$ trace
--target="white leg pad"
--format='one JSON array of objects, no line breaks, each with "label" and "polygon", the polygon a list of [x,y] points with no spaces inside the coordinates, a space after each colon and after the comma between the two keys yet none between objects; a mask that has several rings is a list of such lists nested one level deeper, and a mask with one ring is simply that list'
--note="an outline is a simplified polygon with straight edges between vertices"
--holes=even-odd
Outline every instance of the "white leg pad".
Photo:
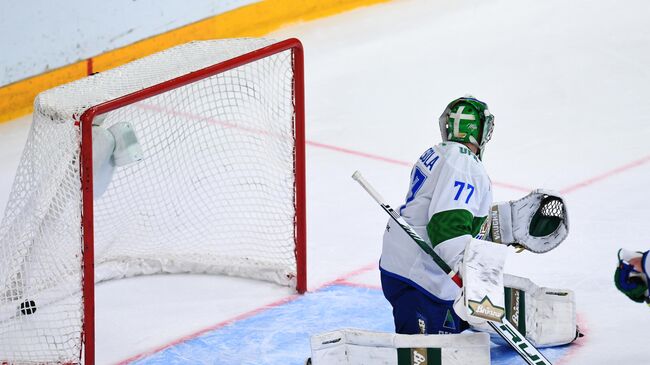
[{"label": "white leg pad", "polygon": [[382,365],[423,364],[462,365],[470,364],[477,365],[490,365],[490,346],[489,335],[485,333],[469,333],[442,335],[405,335],[390,333],[376,332],[354,329],[343,329],[311,336],[312,365],[360,365],[365,364]]},{"label": "white leg pad", "polygon": [[466,246],[462,263],[461,274],[463,281],[463,289],[461,297],[457,299],[453,308],[460,317],[471,324],[479,324],[489,320],[500,322],[505,314],[504,305],[504,294],[503,269],[508,252],[508,247],[483,240],[471,239]]},{"label": "white leg pad", "polygon": [[[529,279],[508,274],[504,274],[506,315],[508,320],[523,333],[530,342],[537,347],[546,347],[562,345],[572,342],[576,338],[577,324],[575,300],[574,294],[571,290],[540,287],[535,284]],[[489,326],[473,326],[474,329],[489,332],[493,332]]]}]

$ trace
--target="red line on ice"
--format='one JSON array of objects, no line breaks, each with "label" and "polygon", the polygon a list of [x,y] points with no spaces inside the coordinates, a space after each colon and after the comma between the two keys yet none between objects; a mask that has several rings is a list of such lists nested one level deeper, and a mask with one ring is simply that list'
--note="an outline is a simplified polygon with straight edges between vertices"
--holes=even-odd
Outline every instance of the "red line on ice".
[{"label": "red line on ice", "polygon": [[175,340],[166,344],[116,363],[116,365],[125,365],[140,359],[145,358],[159,352],[184,342],[198,337],[206,333],[226,326],[238,321],[251,317],[268,309],[282,305],[301,297],[298,293],[257,308],[248,312],[243,313],[239,315],[205,328],[198,331]]},{"label": "red line on ice", "polygon": [[[259,129],[243,127],[237,124],[233,121],[218,120],[214,118],[207,117],[192,113],[184,112],[166,108],[158,105],[150,104],[141,102],[134,105],[142,109],[176,116],[192,120],[221,125],[226,128],[232,128],[255,134],[269,135],[278,138],[282,138],[282,135],[268,131]],[[306,145],[352,155],[380,161],[407,167],[412,166],[412,163],[391,158],[363,152],[347,148],[327,144],[314,141],[306,140]],[[493,182],[494,186],[518,191],[529,192],[531,189],[506,183],[497,182]]]},{"label": "red line on ice", "polygon": [[352,287],[363,288],[367,289],[380,290],[382,289],[381,286],[369,284],[358,283],[347,281],[342,281],[337,283],[337,285],[342,285]]},{"label": "red line on ice", "polygon": [[578,325],[581,331],[585,336],[577,340],[568,346],[571,346],[569,350],[554,364],[556,365],[565,365],[572,361],[577,352],[586,346],[588,340],[587,339],[589,331],[586,321],[584,316],[578,313],[577,318]]},{"label": "red line on ice", "polygon": [[[257,129],[247,128],[239,126],[231,122],[214,119],[195,114],[181,112],[156,105],[140,103],[135,106],[152,111],[165,113],[182,117],[193,120],[206,121],[210,123],[222,125],[227,128],[234,128],[256,134],[262,134],[271,135],[275,137],[282,137],[271,132]],[[626,171],[640,166],[650,162],[650,155],[642,158],[583,181],[561,189],[560,192],[567,194]],[[307,140],[306,144],[313,147],[320,148],[389,163],[407,167],[412,165],[412,163],[391,158],[368,153],[346,148],[313,141]],[[494,186],[522,192],[528,192],[533,189],[503,182],[493,181]]]},{"label": "red line on ice", "polygon": [[372,154],[354,150],[336,146],[326,144],[312,141],[306,141],[306,144],[310,146],[315,147],[331,150],[338,152],[354,155],[367,158],[399,165],[404,166],[411,166],[412,164],[407,162]]},{"label": "red line on ice", "polygon": [[[412,163],[386,157],[363,152],[341,147],[326,144],[312,141],[306,141],[306,144],[313,147],[321,148],[348,154],[385,162],[402,166],[406,166],[408,167],[412,166]],[[493,181],[491,185],[512,190],[520,191],[525,192],[530,192],[532,189],[511,184],[507,183]]]},{"label": "red line on ice", "polygon": [[319,286],[316,290],[329,286],[334,285],[347,283],[350,278],[367,272],[374,269],[378,269],[378,263],[374,262],[351,272],[345,274],[332,281],[323,284]]},{"label": "red line on ice", "polygon": [[[635,168],[642,166],[650,161],[650,155],[605,172],[580,182],[561,189],[560,192],[564,194],[568,194],[580,189]],[[307,140],[306,144],[310,146],[358,156],[389,163],[404,166],[412,166],[412,163],[359,151]],[[530,192],[532,189],[508,183],[493,181],[494,186],[522,192]]]},{"label": "red line on ice", "polygon": [[637,160],[636,160],[614,169],[610,170],[598,175],[583,181],[564,188],[560,190],[563,194],[567,194],[601,181],[613,176],[617,175],[650,162],[650,155],[649,155]]},{"label": "red line on ice", "polygon": [[378,263],[374,262],[373,263],[366,265],[361,268],[354,271],[348,273],[334,280],[321,285],[318,289],[329,286],[334,285],[343,285],[347,286],[364,288],[381,290],[381,287],[376,285],[357,283],[350,281],[351,278],[365,273],[369,271],[378,269]]},{"label": "red line on ice", "polygon": [[[116,365],[125,365],[130,363],[147,357],[189,340],[196,338],[208,332],[213,331],[231,324],[238,321],[251,317],[272,308],[285,304],[302,297],[302,295],[295,294],[262,306],[205,328],[188,335],[184,336],[173,341],[137,355],[130,357],[115,364]],[[318,290],[325,287],[337,284],[346,285],[357,285],[346,281],[351,277],[358,275],[377,268],[378,264],[374,262],[358,269],[343,275],[334,280],[321,285],[313,290]]]}]

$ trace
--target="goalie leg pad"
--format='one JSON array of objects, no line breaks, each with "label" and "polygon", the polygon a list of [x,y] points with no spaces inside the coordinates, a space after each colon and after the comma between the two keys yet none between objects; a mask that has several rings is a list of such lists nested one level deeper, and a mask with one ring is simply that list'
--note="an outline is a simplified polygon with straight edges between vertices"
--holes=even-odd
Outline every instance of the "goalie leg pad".
[{"label": "goalie leg pad", "polygon": [[504,296],[503,269],[508,252],[505,246],[482,240],[471,239],[466,246],[464,253],[460,272],[463,279],[463,286],[460,297],[454,302],[454,308],[459,317],[474,325],[483,323],[487,320],[500,322],[505,315],[504,304]]},{"label": "goalie leg pad", "polygon": [[[512,275],[504,274],[506,317],[535,347],[546,347],[562,345],[573,342],[577,335],[577,324],[575,300],[574,294],[571,290],[539,287],[528,279]],[[488,325],[480,325],[472,328],[480,331],[493,332]]]},{"label": "goalie leg pad", "polygon": [[444,365],[490,365],[490,347],[489,336],[485,333],[470,333],[443,335],[406,335],[351,329],[343,329],[311,336],[312,365],[358,365],[365,364],[390,365],[438,363]]}]

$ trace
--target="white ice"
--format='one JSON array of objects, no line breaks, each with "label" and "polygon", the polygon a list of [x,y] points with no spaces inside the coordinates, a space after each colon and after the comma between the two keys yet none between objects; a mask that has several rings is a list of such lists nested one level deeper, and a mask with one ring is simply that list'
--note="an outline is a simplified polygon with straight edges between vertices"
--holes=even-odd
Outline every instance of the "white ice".
[{"label": "white ice", "polygon": [[[498,200],[517,198],[525,193],[506,184],[525,189],[543,187],[565,191],[571,220],[571,235],[561,247],[545,255],[510,254],[506,268],[508,272],[529,277],[539,285],[575,290],[580,321],[587,336],[576,344],[565,364],[646,363],[650,357],[645,335],[650,327],[650,307],[631,302],[615,289],[613,279],[617,248],[650,250],[650,241],[645,233],[650,216],[650,151],[646,148],[650,134],[650,70],[650,4],[641,0],[616,1],[504,0],[403,0],[360,9],[317,21],[295,25],[272,34],[276,38],[298,37],[304,42],[306,59],[307,140],[411,163],[430,146],[441,141],[436,119],[448,101],[469,92],[488,102],[496,119],[496,128],[484,158]],[[153,349],[199,330],[246,313],[290,295],[290,290],[269,284],[240,279],[186,275],[137,278],[97,285],[98,364],[114,363]],[[310,290],[378,260],[386,216],[349,176],[359,168],[395,207],[402,203],[407,190],[410,167],[320,147],[311,142],[307,148],[308,214],[308,279]],[[29,125],[29,117],[0,125],[0,207],[4,207]],[[357,278],[367,284],[379,285],[376,270]]]}]

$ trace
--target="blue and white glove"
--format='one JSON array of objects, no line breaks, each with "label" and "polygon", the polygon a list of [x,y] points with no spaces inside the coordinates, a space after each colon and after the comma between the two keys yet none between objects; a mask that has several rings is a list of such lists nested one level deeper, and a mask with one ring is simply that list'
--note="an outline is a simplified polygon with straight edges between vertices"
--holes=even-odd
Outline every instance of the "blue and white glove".
[{"label": "blue and white glove", "polygon": [[[617,289],[634,301],[640,303],[646,302],[650,305],[650,298],[648,288],[648,267],[650,263],[647,259],[650,251],[646,251],[645,253],[625,250],[621,248],[618,252],[618,258],[619,262],[615,274],[614,279]],[[641,258],[642,271],[637,271],[629,261],[636,258]]]}]

